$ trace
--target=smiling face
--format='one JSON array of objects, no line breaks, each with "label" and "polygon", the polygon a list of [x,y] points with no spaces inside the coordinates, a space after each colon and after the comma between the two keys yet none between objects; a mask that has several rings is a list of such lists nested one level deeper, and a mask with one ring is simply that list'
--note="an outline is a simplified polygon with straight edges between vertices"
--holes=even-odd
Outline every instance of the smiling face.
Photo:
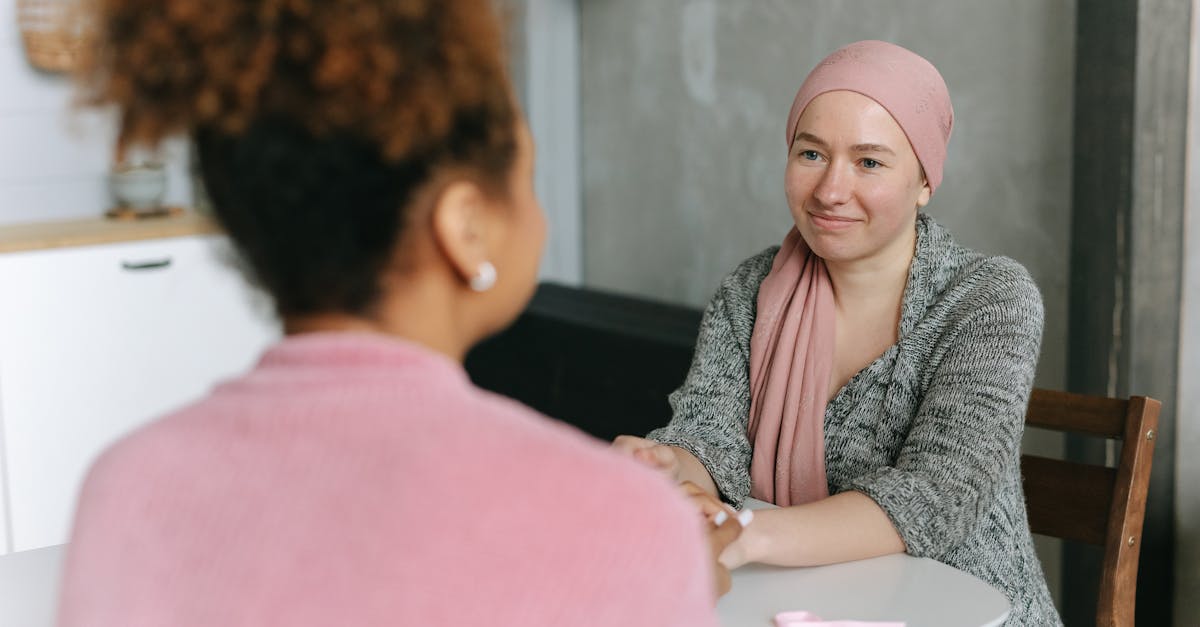
[{"label": "smiling face", "polygon": [[870,98],[851,91],[833,91],[818,96],[806,107],[798,122],[785,173],[785,187],[788,204],[798,230],[811,249],[819,256],[831,263],[853,262],[911,254],[915,233],[914,225],[918,209],[927,204],[931,193],[918,160],[904,132],[886,109]]}]

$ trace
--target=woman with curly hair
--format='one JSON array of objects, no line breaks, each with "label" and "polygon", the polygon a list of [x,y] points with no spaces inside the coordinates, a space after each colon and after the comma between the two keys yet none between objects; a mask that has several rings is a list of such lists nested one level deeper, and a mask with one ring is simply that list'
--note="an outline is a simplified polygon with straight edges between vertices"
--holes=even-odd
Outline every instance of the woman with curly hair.
[{"label": "woman with curly hair", "polygon": [[177,132],[191,135],[217,218],[239,250],[256,282],[271,295],[287,335],[249,373],[216,387],[208,396],[121,439],[95,462],[82,490],[65,568],[58,624],[73,625],[714,625],[713,584],[729,585],[713,558],[741,529],[735,519],[705,528],[694,506],[658,475],[573,430],[471,385],[460,363],[470,346],[513,321],[533,291],[546,225],[532,188],[533,149],[504,71],[500,27],[488,0],[170,0],[98,0],[95,16],[99,41],[83,85],[90,101],[119,112],[119,149],[156,143]]}]

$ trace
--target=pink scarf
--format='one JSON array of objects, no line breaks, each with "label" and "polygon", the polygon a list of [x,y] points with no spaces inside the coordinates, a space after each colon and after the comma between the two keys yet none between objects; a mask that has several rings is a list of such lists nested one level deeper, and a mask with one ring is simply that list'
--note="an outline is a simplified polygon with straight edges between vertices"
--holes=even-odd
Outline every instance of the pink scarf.
[{"label": "pink scarf", "polygon": [[823,428],[835,343],[835,314],[832,284],[823,260],[812,252],[794,227],[788,234],[774,259],[771,271],[761,284],[757,301],[757,315],[750,346],[750,382],[751,398],[749,433],[753,447],[750,471],[753,497],[782,506],[810,503],[828,496]]}]

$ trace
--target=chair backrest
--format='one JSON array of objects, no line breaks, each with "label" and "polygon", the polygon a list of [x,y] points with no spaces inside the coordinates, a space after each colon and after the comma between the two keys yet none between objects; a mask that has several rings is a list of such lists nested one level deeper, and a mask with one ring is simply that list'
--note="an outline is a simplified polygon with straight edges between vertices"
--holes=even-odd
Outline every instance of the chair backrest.
[{"label": "chair backrest", "polygon": [[1121,441],[1119,464],[1114,468],[1027,455],[1022,455],[1022,470],[1030,527],[1034,533],[1101,546],[1104,554],[1097,610],[1097,626],[1104,627],[1134,624],[1136,578],[1155,436],[1161,402],[1142,396],[1120,399],[1035,389],[1031,396],[1026,416],[1026,426]]}]

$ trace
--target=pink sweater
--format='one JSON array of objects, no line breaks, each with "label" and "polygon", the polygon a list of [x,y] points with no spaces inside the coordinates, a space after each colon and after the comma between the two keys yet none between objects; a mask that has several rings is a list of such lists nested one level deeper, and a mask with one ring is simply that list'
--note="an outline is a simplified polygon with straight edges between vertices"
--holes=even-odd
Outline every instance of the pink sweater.
[{"label": "pink sweater", "polygon": [[715,626],[710,569],[698,516],[667,482],[569,427],[554,423],[523,406],[473,387],[459,364],[410,343],[368,334],[331,333],[291,337],[267,352],[253,372],[215,389],[211,396],[124,438],[99,458],[83,487],[65,569],[59,617],[62,626],[336,625],[489,626]]}]

